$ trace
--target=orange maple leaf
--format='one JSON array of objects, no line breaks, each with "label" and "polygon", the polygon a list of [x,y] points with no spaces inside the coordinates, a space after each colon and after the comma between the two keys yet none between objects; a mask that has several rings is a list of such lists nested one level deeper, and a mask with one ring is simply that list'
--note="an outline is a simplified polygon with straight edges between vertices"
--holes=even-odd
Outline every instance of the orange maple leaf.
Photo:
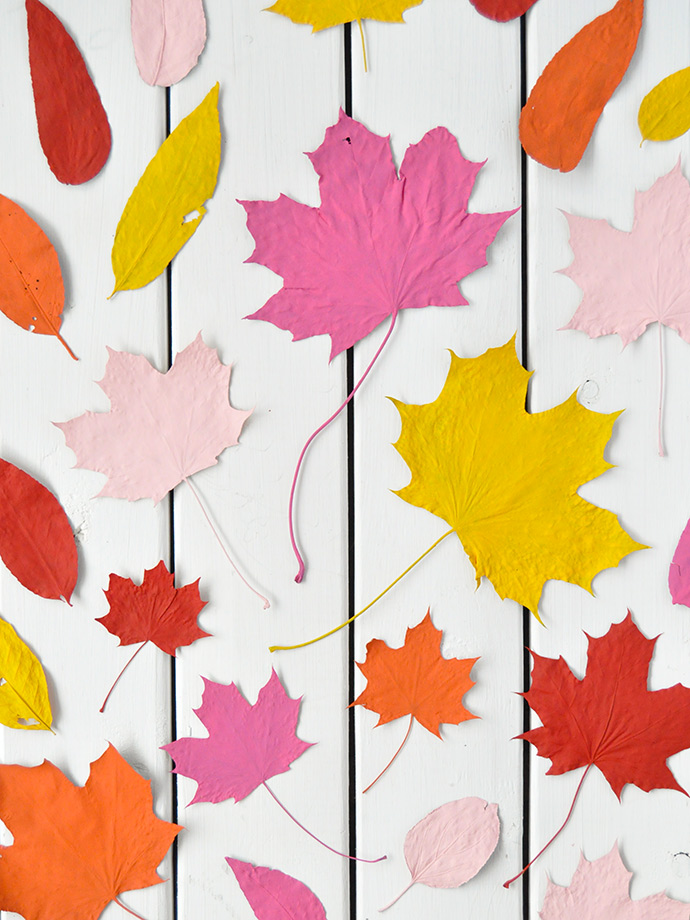
[{"label": "orange maple leaf", "polygon": [[97,920],[105,907],[123,891],[147,887],[161,882],[156,869],[181,827],[159,819],[153,814],[150,782],[142,778],[122,757],[111,744],[101,757],[92,764],[89,778],[83,787],[74,786],[49,760],[36,767],[0,764],[0,817],[14,837],[14,845],[0,848],[0,910],[18,912],[27,920],[43,920],[68,917],[72,920]]},{"label": "orange maple leaf", "polygon": [[428,609],[425,618],[416,626],[407,629],[404,645],[399,648],[391,648],[383,640],[374,639],[368,643],[365,662],[357,664],[368,683],[364,690],[351,705],[360,705],[379,714],[378,726],[406,715],[410,716],[409,726],[402,743],[386,767],[364,791],[368,791],[393,762],[406,742],[415,719],[426,729],[441,739],[440,724],[457,724],[478,717],[465,708],[462,701],[464,694],[476,683],[470,679],[470,672],[478,659],[446,659],[441,654],[442,631],[435,628]]}]

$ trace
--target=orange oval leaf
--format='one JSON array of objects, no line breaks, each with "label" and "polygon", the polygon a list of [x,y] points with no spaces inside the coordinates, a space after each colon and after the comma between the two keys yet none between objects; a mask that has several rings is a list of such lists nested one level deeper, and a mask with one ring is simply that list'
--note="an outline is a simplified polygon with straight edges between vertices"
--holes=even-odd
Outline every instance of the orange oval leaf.
[{"label": "orange oval leaf", "polygon": [[527,154],[544,165],[565,172],[572,170],[580,162],[601,112],[625,74],[635,50],[643,16],[644,0],[619,0],[614,7],[588,24],[556,54],[545,68],[531,92],[520,118],[520,140]]},{"label": "orange oval leaf", "polygon": [[22,328],[38,334],[56,336],[75,360],[75,356],[60,334],[61,319],[64,302],[64,284],[57,254],[51,242],[39,225],[15,202],[0,194],[0,310],[10,319]]}]

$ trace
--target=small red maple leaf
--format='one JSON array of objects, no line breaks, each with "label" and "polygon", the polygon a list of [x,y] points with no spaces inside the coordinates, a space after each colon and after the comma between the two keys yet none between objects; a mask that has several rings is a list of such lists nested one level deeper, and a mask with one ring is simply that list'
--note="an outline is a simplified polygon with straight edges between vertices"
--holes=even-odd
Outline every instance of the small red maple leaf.
[{"label": "small red maple leaf", "polygon": [[666,764],[667,757],[690,747],[690,689],[679,684],[657,691],[648,691],[648,673],[656,639],[647,639],[635,625],[629,610],[625,621],[613,625],[603,637],[589,637],[587,672],[582,680],[576,678],[562,657],[556,660],[542,657],[532,652],[534,663],[531,689],[522,695],[544,724],[519,736],[535,746],[539,755],[550,759],[552,763],[547,775],[562,774],[586,766],[566,821],[538,855],[548,847],[568,821],[584,779],[592,766],[598,767],[619,799],[625,784],[630,783],[647,792],[661,787],[687,793],[678,783]]},{"label": "small red maple leaf", "polygon": [[145,571],[141,585],[136,585],[132,579],[111,574],[108,589],[104,592],[109,604],[109,612],[97,620],[111,633],[119,637],[121,646],[142,643],[121,671],[108,694],[100,711],[104,710],[112,691],[127,667],[146,644],[152,642],[163,651],[172,656],[176,655],[176,650],[210,634],[200,629],[197,623],[197,616],[206,604],[201,598],[199,592],[199,580],[179,588],[174,588],[174,575],[167,570],[164,562],[160,561],[155,568]]}]

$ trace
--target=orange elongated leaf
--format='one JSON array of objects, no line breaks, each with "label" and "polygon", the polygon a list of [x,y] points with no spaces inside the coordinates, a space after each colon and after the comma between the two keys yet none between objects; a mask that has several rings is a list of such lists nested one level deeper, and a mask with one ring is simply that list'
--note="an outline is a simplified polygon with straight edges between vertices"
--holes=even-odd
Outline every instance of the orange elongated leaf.
[{"label": "orange elongated leaf", "polygon": [[0,194],[0,310],[10,319],[22,328],[41,335],[53,335],[60,341],[72,357],[77,359],[62,337],[60,331],[64,301],[64,285],[58,257],[54,247],[42,228],[14,201]]},{"label": "orange elongated leaf", "polygon": [[49,760],[35,767],[0,764],[0,817],[13,835],[13,845],[0,847],[0,910],[19,913],[27,920],[45,920],[61,918],[72,920],[96,920],[108,904],[124,891],[148,887],[163,882],[155,870],[182,827],[157,818],[153,812],[150,782],[141,777],[122,757],[112,745],[92,764],[89,778],[83,787],[74,786]]},{"label": "orange elongated leaf", "polygon": [[582,157],[603,109],[625,74],[635,51],[643,16],[644,0],[619,0],[614,7],[588,24],[556,54],[546,67],[531,92],[520,118],[520,141],[529,156],[546,166],[565,172],[575,169]]}]

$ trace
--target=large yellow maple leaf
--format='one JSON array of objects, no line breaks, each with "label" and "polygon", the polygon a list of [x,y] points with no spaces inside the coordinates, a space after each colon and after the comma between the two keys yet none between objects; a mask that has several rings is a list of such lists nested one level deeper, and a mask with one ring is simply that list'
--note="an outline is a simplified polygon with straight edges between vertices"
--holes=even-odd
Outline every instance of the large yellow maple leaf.
[{"label": "large yellow maple leaf", "polygon": [[312,25],[314,33],[340,24],[367,19],[392,22],[404,22],[402,13],[408,9],[420,4],[423,0],[278,0],[267,10],[286,16],[296,23]]},{"label": "large yellow maple leaf", "polygon": [[501,598],[510,597],[536,614],[544,583],[551,578],[566,581],[590,590],[593,577],[604,568],[615,567],[626,554],[646,547],[633,540],[620,526],[615,515],[584,500],[577,493],[578,487],[613,467],[602,456],[619,413],[603,414],[592,412],[578,403],[576,394],[548,411],[530,415],[525,408],[529,373],[517,362],[514,339],[473,359],[459,359],[451,350],[451,364],[445,385],[436,401],[426,405],[409,405],[393,400],[402,418],[402,432],[395,446],[411,470],[411,484],[396,492],[403,499],[445,519],[459,537],[475,569],[478,583],[482,575],[490,580]]}]

